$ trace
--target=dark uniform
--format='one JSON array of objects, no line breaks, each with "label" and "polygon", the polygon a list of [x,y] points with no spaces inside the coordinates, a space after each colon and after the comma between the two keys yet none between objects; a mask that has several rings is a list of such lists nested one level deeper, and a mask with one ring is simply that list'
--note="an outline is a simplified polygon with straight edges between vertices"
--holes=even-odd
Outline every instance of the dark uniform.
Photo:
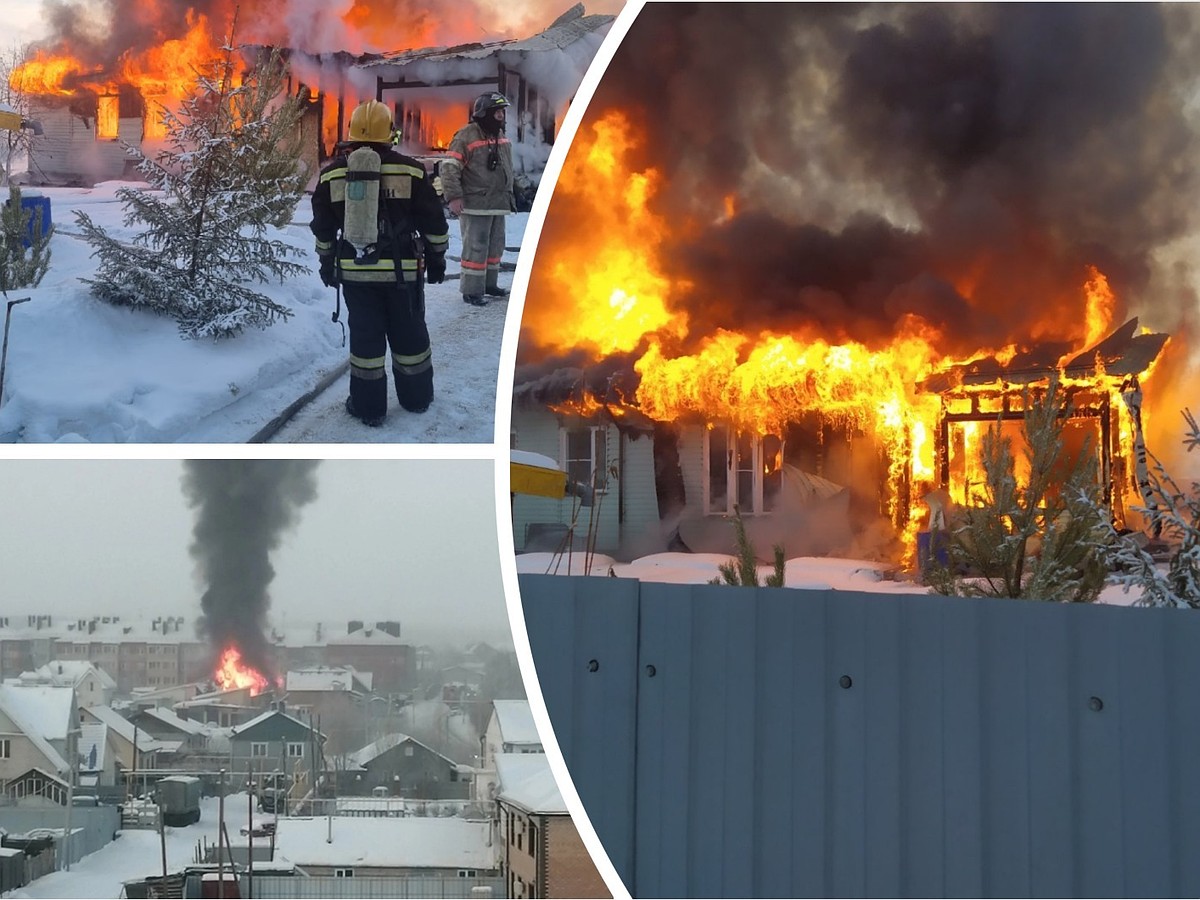
[{"label": "dark uniform", "polygon": [[[424,317],[424,271],[433,284],[444,280],[448,228],[442,205],[422,164],[384,144],[356,142],[323,169],[312,198],[313,218],[311,225],[321,263],[323,281],[334,269],[344,289],[350,327],[350,411],[368,424],[381,424],[387,408],[387,353],[389,344],[398,402],[405,410],[421,413],[433,400],[433,374],[429,336]],[[377,258],[357,261],[354,247],[338,238],[344,223],[348,153],[365,145],[377,151],[381,160],[379,201],[381,224]]]}]

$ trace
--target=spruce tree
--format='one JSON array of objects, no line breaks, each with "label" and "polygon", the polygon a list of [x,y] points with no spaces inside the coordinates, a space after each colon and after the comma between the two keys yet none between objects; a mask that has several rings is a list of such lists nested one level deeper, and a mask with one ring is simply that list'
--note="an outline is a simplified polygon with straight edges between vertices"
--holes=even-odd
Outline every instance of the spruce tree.
[{"label": "spruce tree", "polygon": [[31,210],[23,208],[20,188],[11,184],[8,199],[0,210],[0,292],[38,286],[48,270],[51,254],[49,246],[54,226],[48,227],[43,234],[41,209]]},{"label": "spruce tree", "polygon": [[931,565],[925,580],[936,592],[950,595],[1008,597],[1064,602],[1092,602],[1105,584],[1109,569],[1100,548],[1107,519],[1101,503],[1096,463],[1088,440],[1074,459],[1064,459],[1062,430],[1072,408],[1056,376],[1041,397],[1025,390],[1023,427],[1024,451],[1029,473],[1026,484],[1018,484],[1011,440],[1001,432],[999,419],[981,440],[981,462],[986,476],[983,490],[957,511],[956,522],[950,526],[947,566]]},{"label": "spruce tree", "polygon": [[[727,562],[717,566],[722,578],[711,579],[710,584],[724,584],[734,586],[759,586],[756,553],[748,537],[739,508],[735,506],[735,516],[734,521],[736,556]],[[762,586],[771,587],[784,587],[785,563],[784,547],[777,545],[773,549],[773,573],[765,579]]]},{"label": "spruce tree", "polygon": [[179,111],[164,110],[166,148],[152,159],[135,147],[127,148],[153,190],[123,188],[116,193],[125,206],[124,226],[142,229],[128,244],[95,225],[85,213],[76,212],[76,219],[99,262],[96,277],[86,280],[95,296],[109,302],[173,316],[185,338],[219,338],[235,335],[247,327],[265,328],[292,312],[247,285],[301,274],[306,267],[289,259],[303,255],[300,250],[267,235],[268,227],[287,224],[308,178],[300,162],[298,122],[302,111],[299,97],[281,97],[285,81],[284,62],[277,51],[268,55],[235,86],[232,40],[210,74],[198,76],[198,94],[184,101]]},{"label": "spruce tree", "polygon": [[[1150,464],[1148,506],[1134,508],[1146,517],[1148,529],[1162,537],[1170,549],[1164,566],[1159,564],[1134,534],[1118,534],[1110,524],[1104,541],[1099,545],[1114,573],[1112,582],[1140,595],[1137,601],[1140,605],[1200,608],[1200,484],[1193,482],[1187,490],[1180,487],[1157,457],[1147,452]],[[1188,429],[1183,443],[1189,453],[1200,445],[1200,426],[1189,409],[1182,412]]]}]

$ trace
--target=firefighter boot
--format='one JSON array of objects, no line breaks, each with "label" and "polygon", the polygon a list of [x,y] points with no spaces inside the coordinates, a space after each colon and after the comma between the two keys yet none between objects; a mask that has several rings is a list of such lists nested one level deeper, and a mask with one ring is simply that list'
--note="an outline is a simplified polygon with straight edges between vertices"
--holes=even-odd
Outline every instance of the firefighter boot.
[{"label": "firefighter boot", "polygon": [[357,412],[354,404],[353,397],[347,397],[345,404],[346,411],[352,416],[359,419],[365,425],[369,427],[378,427],[382,426],[385,420],[384,416],[362,418]]}]

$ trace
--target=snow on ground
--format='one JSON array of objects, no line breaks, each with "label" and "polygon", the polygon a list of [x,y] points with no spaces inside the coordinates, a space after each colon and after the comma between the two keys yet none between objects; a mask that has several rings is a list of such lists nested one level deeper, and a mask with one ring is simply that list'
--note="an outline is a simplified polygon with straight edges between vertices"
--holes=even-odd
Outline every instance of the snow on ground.
[{"label": "snow on ground", "polygon": [[[72,210],[82,210],[119,238],[131,238],[134,230],[122,225],[124,209],[115,193],[124,183],[106,182],[91,188],[29,188],[24,194],[48,196],[55,228],[50,271],[39,287],[10,293],[8,301],[29,297],[31,301],[13,306],[0,419],[0,442],[248,442],[289,407],[345,367],[348,354],[340,326],[331,321],[336,296],[316,275],[308,196],[302,197],[291,224],[273,234],[303,251],[310,272],[298,278],[255,287],[295,313],[288,321],[218,342],[181,340],[173,321],[148,313],[109,306],[93,298],[80,278],[95,274],[89,246],[79,237]],[[448,261],[448,281],[427,287],[427,310],[435,371],[435,402],[425,414],[413,415],[400,410],[392,393],[388,419],[381,428],[368,429],[343,411],[349,375],[340,371],[332,385],[273,437],[284,442],[415,442],[492,443],[497,377],[506,301],[478,309],[460,301],[456,260]],[[509,215],[507,247],[519,248],[528,214]],[[451,220],[449,256],[459,257],[461,244],[457,223]],[[507,250],[503,262],[515,266],[516,250]],[[501,274],[501,285],[509,285],[511,274]]]},{"label": "snow on ground", "polygon": [[[120,832],[115,840],[71,866],[71,870],[54,872],[4,896],[10,898],[118,898],[124,882],[162,874],[162,851],[158,832],[151,830],[126,830]],[[168,871],[173,872],[194,862],[197,843],[203,839],[212,845],[217,840],[219,799],[212,796],[201,801],[201,821],[186,827],[165,829]],[[239,831],[248,821],[248,795],[243,792],[225,797],[225,827],[232,844],[245,843]]]},{"label": "snow on ground", "polygon": [[[532,552],[516,555],[516,569],[519,574],[583,575],[632,578],[642,581],[685,584],[706,584],[721,577],[719,566],[731,558],[722,554],[669,552],[654,554],[625,563],[600,553],[587,557],[582,553],[563,555],[546,552]],[[787,560],[785,564],[785,588],[853,591],[884,594],[931,594],[930,588],[917,583],[904,573],[895,574],[889,565],[870,561],[824,557],[801,557]],[[1098,602],[1114,605],[1132,606],[1139,598],[1118,586],[1109,586],[1101,592]],[[773,566],[760,565],[758,569],[760,582],[773,573]]]}]

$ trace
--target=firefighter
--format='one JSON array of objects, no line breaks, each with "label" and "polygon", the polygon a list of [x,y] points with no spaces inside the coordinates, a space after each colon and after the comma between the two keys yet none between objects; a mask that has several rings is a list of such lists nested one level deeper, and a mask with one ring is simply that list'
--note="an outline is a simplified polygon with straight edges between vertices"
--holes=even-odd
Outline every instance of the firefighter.
[{"label": "firefighter", "polygon": [[440,201],[422,164],[392,148],[393,122],[388,106],[372,99],[356,107],[351,114],[346,148],[322,170],[313,197],[313,229],[323,284],[343,287],[349,316],[350,344],[350,387],[345,409],[370,427],[382,425],[387,409],[387,367],[389,346],[396,393],[402,409],[423,413],[434,399],[430,339],[424,316],[424,279],[433,284],[444,282],[449,231]]},{"label": "firefighter", "polygon": [[487,306],[489,297],[506,298],[509,292],[498,284],[501,258],[505,245],[505,217],[515,210],[514,177],[511,143],[503,134],[508,102],[502,93],[490,92],[478,96],[473,104],[471,122],[460,129],[452,138],[446,159],[441,162],[439,170],[444,195],[452,214],[458,217],[462,238],[460,289],[465,302],[478,306]]}]

